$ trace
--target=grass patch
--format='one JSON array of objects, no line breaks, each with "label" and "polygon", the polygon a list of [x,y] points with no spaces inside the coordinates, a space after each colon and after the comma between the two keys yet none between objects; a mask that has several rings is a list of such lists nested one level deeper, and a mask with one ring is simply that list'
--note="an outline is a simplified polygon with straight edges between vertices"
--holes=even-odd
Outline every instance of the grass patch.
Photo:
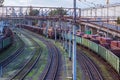
[{"label": "grass patch", "polygon": [[42,49],[42,53],[40,58],[38,62],[35,66],[33,70],[32,68],[32,71],[27,75],[25,79],[27,80],[31,79],[35,80],[39,80],[39,77],[42,72],[44,69],[47,63],[48,53],[48,51],[45,44],[43,44],[43,42],[36,38],[33,39],[39,44]]},{"label": "grass patch", "polygon": [[[20,38],[22,38],[22,39],[27,46],[27,47],[25,47],[24,51],[16,58],[8,65],[5,67],[3,77],[9,77],[10,75],[14,75],[14,73],[11,73],[11,72],[19,70],[33,55],[32,51],[34,51],[35,47],[31,47],[29,44],[28,39],[24,39],[27,37],[23,38],[22,37],[21,35]],[[29,45],[30,46],[28,46],[28,45]],[[13,65],[14,65],[14,66],[13,67]]]},{"label": "grass patch", "polygon": [[[7,76],[12,75],[14,74],[9,74],[10,72],[15,71],[21,69],[21,67],[34,55],[32,53],[33,49],[29,49],[31,48],[24,50],[22,54],[17,57],[17,58],[4,68],[4,72],[3,77],[9,77]],[[30,58],[27,58],[28,57]],[[13,67],[13,65],[14,65],[14,66]]]},{"label": "grass patch", "polygon": [[69,56],[67,52],[62,48],[64,47],[62,47],[60,42],[57,42],[53,41],[55,45],[59,48],[62,54],[63,64],[64,69],[63,70],[61,74],[63,79],[64,80],[72,80],[72,63],[73,62],[69,61]]}]

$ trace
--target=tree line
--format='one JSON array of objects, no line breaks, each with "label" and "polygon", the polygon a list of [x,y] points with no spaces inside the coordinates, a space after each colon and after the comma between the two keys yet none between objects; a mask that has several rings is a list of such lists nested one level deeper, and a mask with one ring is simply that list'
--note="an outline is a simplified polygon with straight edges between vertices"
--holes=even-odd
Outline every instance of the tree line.
[{"label": "tree line", "polygon": [[[65,10],[61,7],[62,8],[58,8],[54,10],[52,10],[46,15],[55,16],[59,16],[57,15],[62,16],[67,15],[67,11]],[[31,6],[29,12],[30,17],[31,16],[38,16],[39,14],[39,10],[35,9],[34,10]],[[42,15],[44,15],[43,13]]]}]

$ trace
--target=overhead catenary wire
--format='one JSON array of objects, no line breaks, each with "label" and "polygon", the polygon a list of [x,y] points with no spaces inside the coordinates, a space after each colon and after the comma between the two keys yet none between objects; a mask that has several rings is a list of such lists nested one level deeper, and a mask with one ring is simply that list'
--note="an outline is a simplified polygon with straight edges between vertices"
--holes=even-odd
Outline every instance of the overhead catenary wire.
[{"label": "overhead catenary wire", "polygon": [[[91,7],[94,7],[93,3],[94,4],[101,4],[100,7],[101,5],[105,6],[106,4],[106,0],[90,0],[92,1],[86,0],[84,1],[78,0],[79,4],[81,4],[81,6],[85,6],[81,3],[85,3],[90,5],[91,4]],[[109,0],[109,2],[110,4],[108,5],[113,5],[120,4],[119,0]],[[89,8],[90,6],[86,6],[83,8]]]},{"label": "overhead catenary wire", "polygon": [[[104,11],[108,8],[103,6],[106,6],[102,4],[104,3],[99,4],[97,4],[94,2],[88,1],[86,0],[86,2],[82,2],[82,0],[80,4],[85,6],[86,4],[86,7],[89,7],[87,8],[82,8],[83,11],[87,11],[88,13],[90,10],[97,9],[97,13],[99,13],[96,15],[100,15],[101,11],[100,9],[103,9],[102,13],[105,15],[107,15],[106,11]],[[110,7],[109,10],[111,12],[109,16],[111,15],[115,16],[120,12],[118,9],[114,9],[114,7]],[[101,0],[96,0],[99,1],[101,2]],[[110,4],[113,5],[117,5],[115,4]],[[116,3],[119,4],[120,4],[120,3]],[[95,0],[91,0],[93,1]],[[103,2],[105,3],[107,2]],[[93,10],[92,12],[94,12]],[[85,9],[86,9],[87,10],[85,10]],[[112,15],[112,13],[113,13],[113,14]],[[114,15],[114,14],[115,14],[116,15]]]}]

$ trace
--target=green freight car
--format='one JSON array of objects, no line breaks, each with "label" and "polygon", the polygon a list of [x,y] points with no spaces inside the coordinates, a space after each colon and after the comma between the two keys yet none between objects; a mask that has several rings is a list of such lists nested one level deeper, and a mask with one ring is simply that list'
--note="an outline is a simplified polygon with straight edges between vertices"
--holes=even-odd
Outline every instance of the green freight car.
[{"label": "green freight car", "polygon": [[89,48],[95,52],[98,53],[98,44],[94,43],[96,42],[89,41]]},{"label": "green freight car", "polygon": [[4,48],[11,44],[11,37],[9,37],[3,40],[3,48]]},{"label": "green freight car", "polygon": [[99,46],[98,53],[102,58],[106,59],[107,57],[107,49],[104,47],[100,45]]},{"label": "green freight car", "polygon": [[112,51],[107,50],[107,55],[106,59],[113,67],[119,74],[120,72],[120,58],[115,55],[113,54],[115,53],[110,52]]},{"label": "green freight car", "polygon": [[[119,74],[120,72],[120,58],[115,55],[113,54],[115,53],[113,53],[109,50],[102,46],[96,43],[84,38],[76,36],[76,42],[83,45],[83,46],[87,47],[98,54],[99,55],[111,65]],[[67,36],[69,37],[69,33]],[[72,34],[72,36],[73,36],[73,35]],[[67,37],[67,39],[68,39],[68,38]]]},{"label": "green freight car", "polygon": [[89,48],[89,40],[84,38],[82,38],[82,45],[83,45]]}]

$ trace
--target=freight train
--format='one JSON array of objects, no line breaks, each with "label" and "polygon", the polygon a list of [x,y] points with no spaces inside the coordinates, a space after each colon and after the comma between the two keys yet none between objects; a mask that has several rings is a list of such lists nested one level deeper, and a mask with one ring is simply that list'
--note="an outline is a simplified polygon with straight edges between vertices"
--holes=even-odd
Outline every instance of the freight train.
[{"label": "freight train", "polygon": [[[76,40],[77,44],[83,45],[84,46],[90,49],[96,53],[96,54],[100,56],[110,64],[120,75],[120,48],[116,46],[115,45],[113,49],[114,42],[115,43],[119,43],[119,41],[111,41],[113,40],[109,38],[99,37],[95,35],[88,35],[85,34],[81,36],[80,34],[80,36],[76,35]],[[69,39],[70,37],[70,35],[68,34],[66,34],[64,35],[66,39]]]},{"label": "freight train", "polygon": [[[48,34],[48,38],[52,38],[52,39],[56,37],[54,37],[55,33],[55,29],[53,27],[49,27],[47,32],[46,27],[40,27],[42,28],[38,27],[29,25],[17,25],[18,28],[24,28],[36,33],[46,36],[46,34]],[[61,32],[59,28],[56,29],[57,34],[56,32],[56,36],[57,38],[61,35],[59,34],[60,32]],[[58,33],[58,32],[59,32],[59,33]]]},{"label": "freight train", "polygon": [[[96,35],[91,35],[85,34],[79,31],[76,33],[76,40],[77,44],[83,45],[84,46],[90,49],[96,53],[96,54],[100,56],[105,60],[119,73],[120,73],[120,49],[119,45],[120,47],[120,42],[118,41],[113,41],[112,39],[108,38],[100,37]],[[44,29],[42,28],[37,28],[29,26],[23,25],[21,26],[24,28],[30,30],[39,34],[43,34]],[[69,33],[65,33],[63,37],[68,40],[70,37]],[[67,32],[69,32],[68,30]],[[53,34],[52,36],[54,36]]]},{"label": "freight train", "polygon": [[0,51],[2,51],[13,43],[13,40],[14,36],[12,30],[6,26],[3,28],[2,36],[1,34],[0,39]]}]

